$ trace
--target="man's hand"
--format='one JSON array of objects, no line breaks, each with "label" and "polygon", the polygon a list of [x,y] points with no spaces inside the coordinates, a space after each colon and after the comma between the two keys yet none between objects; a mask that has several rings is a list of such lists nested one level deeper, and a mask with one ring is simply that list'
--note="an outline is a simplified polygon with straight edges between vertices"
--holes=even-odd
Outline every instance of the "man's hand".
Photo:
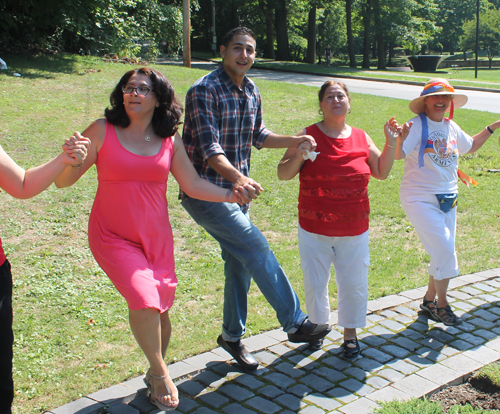
[{"label": "man's hand", "polygon": [[317,145],[313,137],[309,135],[300,135],[297,137],[299,140],[297,146],[298,149],[302,144],[302,149],[306,149],[305,145],[309,146],[308,151],[313,151],[316,147]]},{"label": "man's hand", "polygon": [[257,199],[260,194],[264,190],[261,185],[254,180],[248,177],[244,176],[240,176],[233,185],[234,190],[236,190],[237,194],[240,198],[242,203],[240,204],[245,204],[249,203],[252,199]]}]

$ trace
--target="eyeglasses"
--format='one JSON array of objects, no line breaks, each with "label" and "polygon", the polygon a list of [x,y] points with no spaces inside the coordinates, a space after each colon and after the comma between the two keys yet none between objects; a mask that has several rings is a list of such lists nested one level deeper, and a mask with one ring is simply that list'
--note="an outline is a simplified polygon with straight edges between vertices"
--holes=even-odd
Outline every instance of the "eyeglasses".
[{"label": "eyeglasses", "polygon": [[127,85],[123,85],[122,88],[122,92],[126,94],[131,94],[135,91],[137,95],[146,96],[152,89],[148,87],[144,86],[134,87]]}]

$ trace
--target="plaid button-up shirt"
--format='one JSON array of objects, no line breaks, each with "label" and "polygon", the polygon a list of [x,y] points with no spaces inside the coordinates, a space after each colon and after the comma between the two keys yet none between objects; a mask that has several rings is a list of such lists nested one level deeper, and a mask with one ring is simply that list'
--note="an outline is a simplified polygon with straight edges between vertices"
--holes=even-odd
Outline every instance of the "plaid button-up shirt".
[{"label": "plaid button-up shirt", "polygon": [[232,188],[232,183],[217,173],[207,162],[209,158],[217,154],[224,154],[230,163],[245,176],[249,176],[251,149],[252,145],[259,149],[270,132],[265,127],[262,117],[262,105],[260,93],[256,85],[245,76],[240,90],[225,71],[221,64],[217,69],[197,81],[189,90],[186,97],[184,130],[183,131],[183,141],[188,155],[196,170],[201,177],[221,187]]}]

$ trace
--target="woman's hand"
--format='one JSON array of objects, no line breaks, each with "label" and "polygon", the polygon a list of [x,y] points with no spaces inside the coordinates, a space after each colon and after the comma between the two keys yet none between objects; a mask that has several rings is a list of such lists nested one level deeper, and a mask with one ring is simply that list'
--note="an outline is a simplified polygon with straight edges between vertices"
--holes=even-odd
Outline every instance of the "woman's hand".
[{"label": "woman's hand", "polygon": [[399,125],[395,119],[395,117],[393,117],[387,121],[384,127],[384,131],[386,139],[386,144],[390,147],[396,147],[398,138],[402,141],[406,139],[410,131],[411,127],[413,123],[412,122],[403,124],[404,125]]},{"label": "woman's hand", "polygon": [[87,156],[90,145],[90,139],[82,136],[79,132],[75,132],[73,136],[66,140],[62,147],[63,150],[66,156],[63,161],[67,164],[73,166],[81,165],[85,160]]}]

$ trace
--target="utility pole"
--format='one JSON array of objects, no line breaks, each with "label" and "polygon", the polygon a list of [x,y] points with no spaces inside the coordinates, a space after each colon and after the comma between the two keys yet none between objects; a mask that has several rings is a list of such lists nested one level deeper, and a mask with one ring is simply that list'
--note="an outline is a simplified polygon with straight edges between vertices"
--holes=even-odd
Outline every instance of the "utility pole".
[{"label": "utility pole", "polygon": [[190,68],[191,66],[191,56],[190,33],[190,0],[183,0],[183,58],[184,66]]}]

